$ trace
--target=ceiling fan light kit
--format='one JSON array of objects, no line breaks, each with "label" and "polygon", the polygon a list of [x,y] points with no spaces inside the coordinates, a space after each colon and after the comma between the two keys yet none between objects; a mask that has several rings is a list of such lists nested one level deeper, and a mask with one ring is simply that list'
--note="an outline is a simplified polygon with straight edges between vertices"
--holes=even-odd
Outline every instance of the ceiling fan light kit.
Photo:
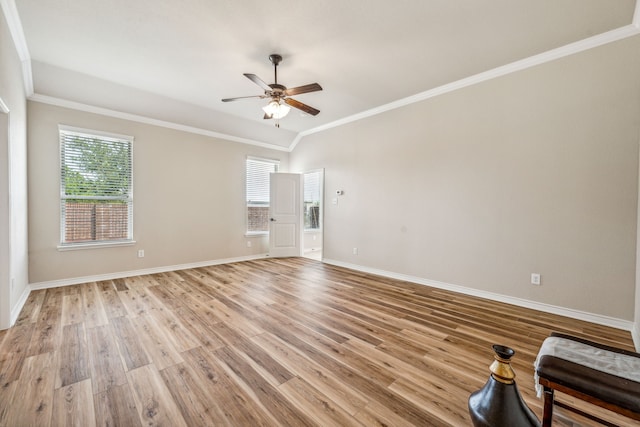
[{"label": "ceiling fan light kit", "polygon": [[264,119],[276,119],[275,127],[279,127],[279,119],[284,118],[293,107],[313,116],[317,115],[321,111],[314,108],[292,98],[289,96],[318,91],[322,91],[322,87],[317,83],[309,84],[289,89],[282,85],[278,84],[277,77],[277,66],[282,60],[282,56],[278,54],[271,54],[269,58],[274,67],[274,84],[267,84],[254,74],[243,74],[249,79],[262,88],[264,91],[264,95],[247,96],[222,99],[222,102],[226,102],[250,98],[259,98],[261,99],[270,98],[269,104],[263,107],[263,111],[265,112]]},{"label": "ceiling fan light kit", "polygon": [[262,108],[267,116],[274,119],[280,119],[286,116],[289,112],[291,108],[287,105],[280,103],[276,100],[272,100],[268,105]]}]

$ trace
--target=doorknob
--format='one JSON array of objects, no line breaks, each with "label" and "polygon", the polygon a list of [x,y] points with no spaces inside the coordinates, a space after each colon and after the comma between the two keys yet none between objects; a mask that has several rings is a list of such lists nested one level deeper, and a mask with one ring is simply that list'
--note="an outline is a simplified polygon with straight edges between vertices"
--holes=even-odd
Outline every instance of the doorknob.
[{"label": "doorknob", "polygon": [[270,221],[274,222],[277,220],[274,218],[270,218]]}]

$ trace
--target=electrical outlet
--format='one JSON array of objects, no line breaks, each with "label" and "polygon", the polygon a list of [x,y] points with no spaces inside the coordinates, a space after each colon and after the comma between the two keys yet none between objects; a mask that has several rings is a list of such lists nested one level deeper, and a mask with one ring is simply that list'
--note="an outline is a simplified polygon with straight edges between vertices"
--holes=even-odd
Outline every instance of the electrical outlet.
[{"label": "electrical outlet", "polygon": [[540,284],[541,286],[541,275],[536,273],[532,273],[531,276],[531,284],[539,286]]},{"label": "electrical outlet", "polygon": [[252,247],[252,243],[249,239],[246,243],[247,247],[250,248]]},{"label": "electrical outlet", "polygon": [[352,251],[353,253],[353,255],[358,255],[358,248],[356,247],[354,247]]},{"label": "electrical outlet", "polygon": [[138,250],[137,254],[138,258],[144,258],[145,254],[144,250],[143,249],[139,249],[141,250]]}]

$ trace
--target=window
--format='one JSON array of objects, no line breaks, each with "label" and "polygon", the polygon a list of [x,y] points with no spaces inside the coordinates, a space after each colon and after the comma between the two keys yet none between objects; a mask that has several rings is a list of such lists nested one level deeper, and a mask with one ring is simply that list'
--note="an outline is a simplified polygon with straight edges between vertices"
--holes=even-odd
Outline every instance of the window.
[{"label": "window", "polygon": [[322,171],[312,171],[304,174],[304,226],[306,231],[316,230],[320,230],[321,226],[321,211],[320,209],[322,193],[321,195]]},{"label": "window", "polygon": [[279,161],[273,160],[248,157],[246,161],[246,193],[247,215],[247,233],[268,233],[269,227],[270,176],[270,173],[278,171]]},{"label": "window", "polygon": [[90,244],[109,244],[133,242],[132,229],[133,214],[132,181],[132,137],[116,135],[64,126],[60,126],[61,178],[61,247],[80,246]]}]

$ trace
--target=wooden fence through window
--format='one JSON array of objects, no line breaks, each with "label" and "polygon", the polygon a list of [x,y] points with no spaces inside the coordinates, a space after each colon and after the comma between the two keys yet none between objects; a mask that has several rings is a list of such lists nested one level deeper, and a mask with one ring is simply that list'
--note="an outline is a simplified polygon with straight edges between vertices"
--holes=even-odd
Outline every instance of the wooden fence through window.
[{"label": "wooden fence through window", "polygon": [[125,203],[98,203],[66,202],[65,207],[65,242],[97,241],[126,240],[128,237],[128,205]]}]

